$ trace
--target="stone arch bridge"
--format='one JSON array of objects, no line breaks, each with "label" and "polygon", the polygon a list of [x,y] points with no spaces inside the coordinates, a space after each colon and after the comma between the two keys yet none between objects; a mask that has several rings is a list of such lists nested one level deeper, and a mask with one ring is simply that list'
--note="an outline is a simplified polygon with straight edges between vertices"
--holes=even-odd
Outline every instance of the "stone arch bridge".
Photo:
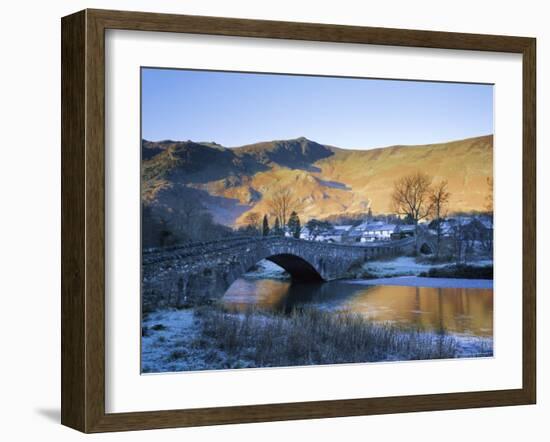
[{"label": "stone arch bridge", "polygon": [[267,259],[282,267],[297,281],[326,281],[348,277],[350,269],[369,260],[383,256],[397,255],[409,252],[414,249],[414,240],[409,239],[369,243],[368,245],[350,245],[318,242],[284,237],[239,237],[208,242],[196,243],[174,247],[143,250],[142,259],[142,295],[144,312],[162,307],[175,307],[192,304],[200,304],[221,298],[230,285],[262,259]]}]

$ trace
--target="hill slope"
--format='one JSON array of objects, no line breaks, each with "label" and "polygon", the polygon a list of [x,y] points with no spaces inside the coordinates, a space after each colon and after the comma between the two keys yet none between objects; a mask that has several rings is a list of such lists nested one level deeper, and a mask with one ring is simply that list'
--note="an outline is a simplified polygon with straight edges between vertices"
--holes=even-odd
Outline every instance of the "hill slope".
[{"label": "hill slope", "polygon": [[290,188],[300,208],[300,216],[305,221],[310,218],[324,218],[336,215],[365,213],[370,207],[374,213],[391,213],[390,197],[394,181],[402,176],[419,170],[429,173],[435,180],[448,179],[451,196],[449,211],[485,210],[488,191],[487,178],[492,177],[493,163],[493,137],[490,135],[445,143],[419,146],[396,146],[367,150],[353,150],[324,145],[303,138],[266,142],[234,148],[226,148],[214,143],[206,143],[165,141],[159,142],[142,141],[142,199],[145,206],[169,208],[191,192],[212,214],[217,222],[233,226],[242,224],[247,212],[269,213],[268,202],[273,193],[282,188]]}]

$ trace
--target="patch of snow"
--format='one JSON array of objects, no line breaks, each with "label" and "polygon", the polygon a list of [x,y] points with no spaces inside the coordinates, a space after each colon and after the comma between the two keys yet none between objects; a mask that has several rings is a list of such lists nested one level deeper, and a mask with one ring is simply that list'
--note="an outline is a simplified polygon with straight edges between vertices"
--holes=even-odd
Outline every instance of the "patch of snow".
[{"label": "patch of snow", "polygon": [[203,353],[193,349],[193,341],[199,337],[194,316],[193,310],[185,310],[165,310],[156,312],[149,315],[143,320],[142,327],[145,331],[141,341],[141,363],[142,373],[173,372],[187,370],[206,365]]}]

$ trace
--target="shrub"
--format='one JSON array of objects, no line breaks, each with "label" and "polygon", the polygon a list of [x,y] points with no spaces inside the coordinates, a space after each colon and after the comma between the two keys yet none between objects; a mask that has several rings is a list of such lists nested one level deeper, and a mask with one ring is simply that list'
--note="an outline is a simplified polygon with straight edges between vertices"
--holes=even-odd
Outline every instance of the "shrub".
[{"label": "shrub", "polygon": [[476,279],[493,279],[493,266],[487,266],[481,267],[465,265],[453,265],[440,268],[431,268],[428,272],[424,272],[419,275],[422,276],[437,278],[453,278]]},{"label": "shrub", "polygon": [[212,346],[224,352],[231,361],[249,361],[249,366],[313,365],[324,364],[366,362],[389,360],[434,359],[457,357],[458,345],[454,338],[444,334],[436,334],[418,330],[407,329],[389,324],[374,324],[358,314],[338,314],[312,309],[295,310],[288,316],[259,312],[249,312],[245,314],[235,314],[212,308],[202,311],[201,321],[203,334],[206,338],[204,345]]}]

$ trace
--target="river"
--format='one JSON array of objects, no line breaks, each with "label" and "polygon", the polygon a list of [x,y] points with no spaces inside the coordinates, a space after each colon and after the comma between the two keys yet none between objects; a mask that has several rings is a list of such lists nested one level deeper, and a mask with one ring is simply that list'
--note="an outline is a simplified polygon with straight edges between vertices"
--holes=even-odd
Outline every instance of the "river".
[{"label": "river", "polygon": [[338,281],[319,283],[294,284],[290,281],[266,278],[262,279],[244,277],[234,282],[224,296],[223,301],[226,308],[233,311],[244,311],[252,307],[287,313],[302,306],[307,306],[335,312],[346,312],[360,314],[375,322],[388,322],[438,332],[444,332],[461,336],[493,337],[493,290],[481,282],[479,289],[472,280],[464,280],[463,284],[455,279],[450,287],[446,281],[435,278],[410,278],[405,281],[407,285],[389,285],[392,281],[377,280],[374,286],[368,280]]}]

